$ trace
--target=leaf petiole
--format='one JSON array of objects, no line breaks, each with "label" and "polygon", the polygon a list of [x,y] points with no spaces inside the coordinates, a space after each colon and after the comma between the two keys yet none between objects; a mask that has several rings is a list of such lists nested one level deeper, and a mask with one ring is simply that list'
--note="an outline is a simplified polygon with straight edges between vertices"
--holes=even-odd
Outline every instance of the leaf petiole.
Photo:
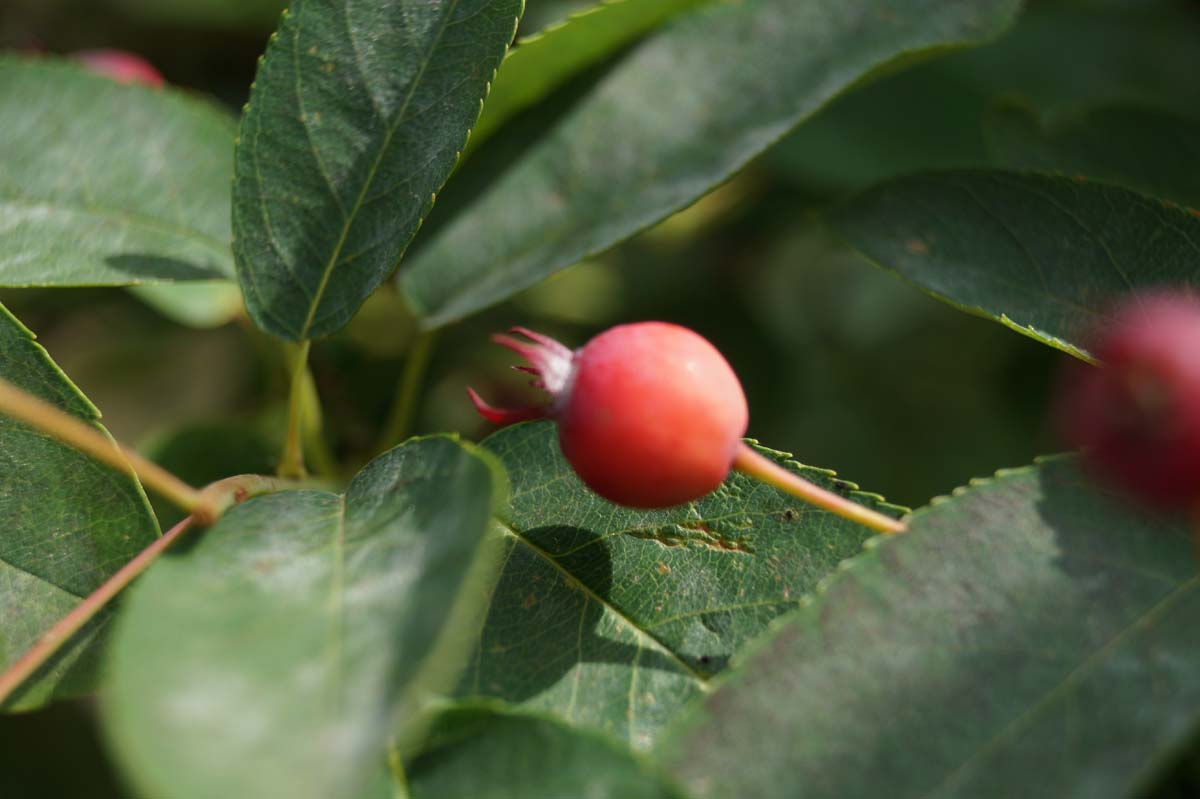
[{"label": "leaf petiole", "polygon": [[311,340],[306,340],[301,343],[296,351],[291,375],[287,429],[284,448],[278,468],[279,477],[298,479],[306,477],[307,473],[304,462],[302,428],[305,403],[305,383],[308,372],[307,363]]},{"label": "leaf petiole", "polygon": [[411,434],[416,414],[421,388],[436,338],[436,333],[432,331],[425,331],[418,336],[408,354],[394,404],[380,439],[380,450],[385,451],[399,444]]}]

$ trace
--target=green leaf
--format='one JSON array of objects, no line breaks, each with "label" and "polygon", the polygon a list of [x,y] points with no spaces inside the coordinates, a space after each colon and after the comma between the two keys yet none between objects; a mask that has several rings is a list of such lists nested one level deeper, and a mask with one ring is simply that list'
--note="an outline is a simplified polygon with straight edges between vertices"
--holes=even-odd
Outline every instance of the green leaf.
[{"label": "green leaf", "polygon": [[124,85],[64,63],[0,56],[0,124],[6,133],[0,138],[0,286],[126,285],[233,277],[233,263],[230,248],[229,181],[234,130],[230,116],[216,107],[176,91]]},{"label": "green leaf", "polygon": [[425,747],[407,768],[412,799],[535,799],[539,797],[587,797],[591,799],[665,799],[682,795],[635,754],[603,735],[574,729],[553,718],[506,711],[497,706],[463,704],[443,711],[436,719]]},{"label": "green leaf", "polygon": [[585,257],[605,249],[687,205],[722,182],[841,91],[900,56],[932,48],[974,42],[1000,32],[1013,19],[1019,4],[1013,0],[968,0],[951,4],[924,0],[897,5],[880,0],[747,0],[737,3],[717,3],[683,16],[644,42],[465,211],[438,234],[400,275],[401,285],[428,328],[442,325],[496,302]]},{"label": "green leaf", "polygon": [[519,39],[516,47],[504,59],[481,115],[471,134],[469,149],[473,150],[513,115],[545,98],[556,88],[587,67],[600,61],[677,14],[711,0],[601,0],[595,4],[532,36]]},{"label": "green leaf", "polygon": [[263,58],[237,140],[233,197],[234,252],[249,313],[263,330],[294,341],[321,336],[343,327],[366,298],[395,268],[454,165],[514,30],[523,5],[520,0],[294,0]]},{"label": "green leaf", "polygon": [[383,755],[384,735],[412,695],[434,675],[453,680],[454,665],[430,654],[446,626],[452,631],[456,596],[477,600],[486,594],[468,575],[490,516],[494,480],[488,461],[447,437],[415,440],[376,459],[355,477],[344,496],[315,491],[291,491],[258,497],[232,509],[186,554],[167,555],[142,579],[126,602],[112,649],[108,728],[130,773],[147,794],[177,797],[252,796],[351,797],[370,775],[370,765]]},{"label": "green leaf", "polygon": [[1086,105],[1133,104],[1193,113],[1200,101],[1200,82],[1179,80],[1179,76],[1200,72],[1200,49],[1192,46],[1200,34],[1200,17],[1188,3],[1171,0],[1138,0],[1120,3],[1071,0],[1041,0],[1026,4],[1016,24],[997,41],[978,48],[944,54],[843,94],[772,149],[767,157],[770,165],[810,189],[832,190],[861,189],[879,181],[922,170],[991,167],[983,130],[985,117],[998,97],[1021,96],[1048,113],[1060,114]]},{"label": "green leaf", "polygon": [[[504,563],[472,661],[459,686],[458,695],[496,697],[529,709],[550,712],[578,725],[600,729],[644,749],[683,704],[704,694],[707,682],[742,645],[797,602],[844,559],[858,552],[871,531],[813,508],[738,473],[714,493],[694,503],[663,511],[642,511],[610,505],[582,486],[560,453],[553,424],[544,422],[502,429],[483,443],[507,467],[513,485],[501,556]],[[824,472],[784,461],[785,455],[764,450],[789,468],[845,493],[855,487]],[[889,512],[899,512],[867,494],[856,499]]]},{"label": "green leaf", "polygon": [[902,178],[868,190],[831,215],[836,230],[872,260],[956,307],[996,320],[1039,341],[1081,357],[1088,357],[1082,342],[1116,298],[1139,289],[1196,282],[1200,240],[1200,214],[1111,185],[1059,177],[991,171],[951,171]]},{"label": "green leaf", "polygon": [[1169,112],[1129,107],[1104,107],[1076,113],[1046,125],[1030,107],[1014,104],[1005,104],[994,109],[987,117],[987,141],[997,163],[1010,168],[1043,171],[1106,180],[1195,208],[1200,208],[1200,121]]},{"label": "green leaf", "polygon": [[[0,414],[0,599],[0,671],[13,663],[48,629],[156,537],[159,531],[144,493],[132,473],[122,474],[27,426]],[[99,413],[33,340],[33,335],[0,305],[0,376],[102,430],[98,423]],[[86,628],[2,706],[7,710],[35,708],[49,700],[92,691],[97,681],[99,644],[109,617],[105,612]]]},{"label": "green leaf", "polygon": [[182,284],[154,284],[131,287],[130,291],[142,301],[172,321],[191,327],[202,328],[217,327],[231,322],[242,312],[243,304],[240,290],[236,284],[229,280],[214,281],[199,281]]},{"label": "green leaf", "polygon": [[774,797],[782,784],[802,786],[812,796],[1010,797],[1033,794],[1058,797],[1137,796],[1156,767],[1191,736],[1200,720],[1200,627],[1200,587],[1191,533],[1186,522],[1152,518],[1125,505],[1086,481],[1072,459],[1056,459],[980,482],[912,515],[909,533],[886,540],[854,560],[738,666],[701,707],[679,722],[658,754],[698,797]]}]

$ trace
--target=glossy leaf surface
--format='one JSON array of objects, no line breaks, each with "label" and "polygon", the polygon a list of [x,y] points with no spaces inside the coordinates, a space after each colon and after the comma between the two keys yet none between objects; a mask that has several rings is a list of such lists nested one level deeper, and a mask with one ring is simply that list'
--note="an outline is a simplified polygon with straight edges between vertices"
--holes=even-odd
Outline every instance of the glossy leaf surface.
[{"label": "glossy leaf surface", "polygon": [[263,57],[237,139],[233,199],[234,251],[247,308],[259,327],[293,341],[325,335],[343,327],[373,289],[392,273],[456,161],[520,16],[522,0],[295,0]]},{"label": "glossy leaf surface", "polygon": [[87,72],[79,66],[50,60],[0,56],[0,124],[6,133],[0,138],[0,286],[130,285],[233,277],[233,263],[230,249],[229,182],[234,125],[231,117],[219,108],[172,89],[155,89],[126,85]]},{"label": "glossy leaf surface", "polygon": [[1054,459],[1034,467],[1002,473],[913,514],[909,533],[885,540],[855,559],[737,666],[703,705],[675,728],[660,753],[696,796],[777,797],[780,784],[798,785],[813,796],[1004,797],[1029,794],[1068,797],[1143,795],[1144,780],[1190,736],[1200,718],[1200,685],[1194,678],[1200,656],[1200,594],[1192,536],[1185,522],[1153,518],[1132,509],[1088,482],[1071,459]]},{"label": "glossy leaf surface", "polygon": [[[465,584],[490,515],[494,479],[487,461],[449,438],[418,439],[383,455],[361,471],[343,495],[312,491],[291,491],[254,498],[228,512],[190,551],[168,555],[151,569],[129,596],[114,643],[108,727],[128,771],[148,794],[178,797],[247,796],[329,797],[355,795],[384,749],[386,734],[427,661]],[[435,678],[454,674],[453,663],[437,663]]]}]

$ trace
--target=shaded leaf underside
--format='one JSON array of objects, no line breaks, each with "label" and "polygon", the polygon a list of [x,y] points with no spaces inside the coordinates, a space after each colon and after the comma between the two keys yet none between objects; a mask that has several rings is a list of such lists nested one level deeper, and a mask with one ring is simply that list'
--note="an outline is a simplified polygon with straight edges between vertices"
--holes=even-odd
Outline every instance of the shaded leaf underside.
[{"label": "shaded leaf underside", "polygon": [[866,191],[831,216],[836,230],[870,259],[955,306],[989,317],[1047,344],[1086,358],[1083,341],[1116,300],[1132,292],[1160,286],[1195,286],[1200,272],[1200,213],[1108,184],[1071,178],[1011,172],[966,170],[930,173],[897,179]]}]

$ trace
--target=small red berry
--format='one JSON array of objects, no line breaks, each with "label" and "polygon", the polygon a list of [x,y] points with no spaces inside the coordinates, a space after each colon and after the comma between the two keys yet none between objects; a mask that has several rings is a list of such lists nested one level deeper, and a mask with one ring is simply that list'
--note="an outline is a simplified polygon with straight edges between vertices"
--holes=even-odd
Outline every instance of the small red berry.
[{"label": "small red berry", "polygon": [[583,482],[599,495],[621,505],[644,508],[674,506],[706,495],[722,483],[732,467],[748,423],[748,409],[740,383],[726,360],[709,342],[691,330],[661,321],[620,325],[602,333],[574,352],[552,339],[519,327],[512,330],[530,341],[497,334],[493,340],[521,354],[530,365],[514,367],[539,377],[536,384],[553,396],[549,406],[504,411],[490,407],[471,390],[471,397],[481,414],[498,424],[548,416],[558,421],[560,448]]},{"label": "small red berry", "polygon": [[527,340],[496,334],[492,340],[520,354],[528,364],[513,368],[536,376],[534,384],[552,395],[549,405],[500,410],[485,403],[471,388],[467,390],[479,413],[498,424],[550,417],[558,423],[560,448],[582,481],[599,495],[615,503],[638,508],[670,507],[700,498],[716,489],[734,469],[840,516],[883,533],[903,532],[905,524],[810,482],[754,450],[741,440],[748,423],[747,403],[740,384],[729,364],[711,344],[693,331],[669,323],[647,322],[617,326],[597,336],[576,352],[548,337],[520,327],[509,331]]},{"label": "small red berry", "polygon": [[1066,373],[1058,410],[1060,426],[1070,444],[1083,449],[1088,463],[1098,477],[1155,507],[1169,509],[1200,508],[1200,297],[1184,292],[1138,295],[1117,309],[1090,342],[1089,349],[1102,364],[1096,368],[1077,363]]},{"label": "small red berry", "polygon": [[72,56],[84,65],[91,72],[108,77],[120,83],[130,83],[156,87],[162,87],[166,82],[160,72],[146,60],[139,56],[125,51],[109,49],[98,49],[75,52]]}]

